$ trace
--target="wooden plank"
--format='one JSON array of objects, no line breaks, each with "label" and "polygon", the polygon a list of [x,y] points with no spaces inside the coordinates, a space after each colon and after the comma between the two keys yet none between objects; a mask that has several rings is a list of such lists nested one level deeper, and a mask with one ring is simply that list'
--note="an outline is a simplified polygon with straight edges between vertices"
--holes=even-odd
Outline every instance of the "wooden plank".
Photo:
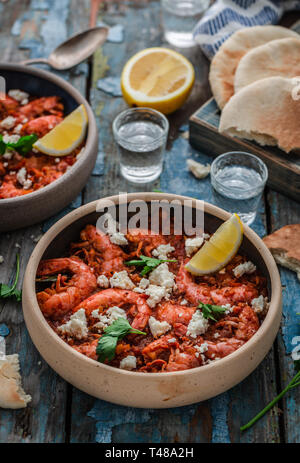
[{"label": "wooden plank", "polygon": [[[291,352],[295,346],[292,342],[295,337],[300,336],[299,316],[295,314],[299,312],[300,300],[300,284],[294,272],[279,267],[280,271],[283,288],[283,316],[281,330],[279,340],[278,362],[280,366],[280,390],[286,386],[295,373]],[[300,439],[300,388],[298,387],[289,392],[279,406],[284,412],[281,419],[285,435],[285,441],[289,443],[299,443]],[[269,197],[271,214],[270,233],[285,225],[289,224],[300,223],[300,208],[298,204],[274,192],[270,192]]]},{"label": "wooden plank", "polygon": [[228,151],[244,151],[252,153],[259,157],[266,163],[269,172],[268,185],[272,188],[286,195],[295,200],[300,202],[300,159],[299,155],[291,154],[286,154],[281,150],[275,147],[267,146],[262,147],[256,143],[219,133],[218,129],[220,117],[220,112],[214,99],[210,98],[190,119],[190,143],[197,148],[208,154],[212,157],[216,157],[221,154]]},{"label": "wooden plank", "polygon": [[[18,411],[1,410],[0,417],[0,442],[64,442],[66,438],[66,421],[67,385],[43,360],[33,345],[25,327],[20,304],[9,301],[0,304],[0,322],[8,325],[11,333],[7,340],[7,353],[19,352],[20,358],[25,390],[32,395],[33,400],[26,409]],[[27,57],[29,48],[31,57],[45,54],[72,33],[88,27],[88,16],[89,0],[81,1],[80,5],[75,0],[51,1],[32,0],[29,6],[23,2],[10,1],[9,4],[0,5],[0,9],[5,8],[4,15],[0,14],[2,24],[0,44],[6,48],[5,59],[9,61],[18,61]],[[20,251],[21,259],[21,266],[20,283],[22,280],[26,264],[35,245],[33,238],[37,237],[47,229],[57,219],[57,215],[45,223],[8,234],[2,234],[0,238],[0,254],[4,256],[5,261],[0,267],[0,281],[11,281],[13,277],[16,253]],[[76,86],[84,95],[86,91],[87,67],[82,65],[62,75]],[[81,196],[64,211],[59,214],[62,215],[81,204]],[[14,247],[18,243],[20,248]]]},{"label": "wooden plank", "polygon": [[[226,393],[212,400],[186,407],[163,410],[142,410],[114,405],[95,399],[75,389],[73,390],[72,406],[71,442],[144,442],[153,443],[176,442],[279,442],[279,429],[277,416],[269,415],[248,433],[241,436],[239,432],[239,425],[245,422],[276,393],[274,355],[272,351],[256,371],[242,383]],[[107,12],[102,19],[109,24],[123,24],[125,33],[125,41],[120,44],[107,43],[95,58],[91,95],[91,103],[94,110],[99,116],[100,154],[99,168],[88,182],[84,195],[84,203],[109,194],[116,194],[120,191],[138,191],[136,187],[128,184],[120,177],[117,154],[111,131],[112,120],[126,106],[122,98],[110,96],[96,89],[97,80],[105,76],[119,77],[125,61],[138,50],[148,47],[162,44],[159,3],[150,1],[147,7],[136,10],[133,6],[121,6],[114,2],[109,2],[112,13]],[[169,144],[169,149],[166,155],[164,169],[160,181],[160,189],[166,192],[184,194],[207,200],[212,201],[211,189],[209,179],[199,181],[189,174],[186,167],[186,158],[191,157],[202,162],[209,162],[208,156],[193,149],[183,135],[189,117],[199,103],[204,102],[209,95],[207,79],[207,61],[198,49],[188,53],[196,69],[197,80],[190,102],[169,118],[171,125]],[[265,234],[264,214],[266,213],[262,204],[259,216],[255,224],[256,231],[261,235]],[[106,64],[110,69],[105,72]]]}]

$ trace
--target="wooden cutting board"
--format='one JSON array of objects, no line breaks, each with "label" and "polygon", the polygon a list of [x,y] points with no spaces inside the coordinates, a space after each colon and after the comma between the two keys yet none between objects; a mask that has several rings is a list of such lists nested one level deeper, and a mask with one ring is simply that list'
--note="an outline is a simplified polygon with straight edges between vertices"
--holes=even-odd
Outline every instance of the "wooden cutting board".
[{"label": "wooden cutting board", "polygon": [[[300,202],[300,155],[292,154],[287,154],[275,147],[267,146],[261,146],[256,143],[219,133],[218,129],[220,117],[220,111],[214,99],[211,98],[191,116],[189,123],[190,128],[189,135],[190,142],[194,147],[211,156],[214,157],[229,151],[244,151],[249,152],[257,156],[265,162],[268,168],[269,174],[268,185],[275,190],[299,202]],[[300,129],[300,120],[299,122],[299,131]]]}]

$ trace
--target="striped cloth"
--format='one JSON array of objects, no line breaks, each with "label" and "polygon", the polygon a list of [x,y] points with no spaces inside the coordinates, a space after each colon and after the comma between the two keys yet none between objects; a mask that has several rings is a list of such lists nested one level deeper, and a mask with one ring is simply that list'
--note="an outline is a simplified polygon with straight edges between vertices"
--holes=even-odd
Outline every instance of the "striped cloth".
[{"label": "striped cloth", "polygon": [[296,9],[300,10],[300,0],[295,0],[217,0],[207,11],[196,26],[193,32],[194,39],[201,47],[206,56],[211,59],[225,40],[236,31],[241,28],[259,25],[274,24],[278,23],[284,11]]}]

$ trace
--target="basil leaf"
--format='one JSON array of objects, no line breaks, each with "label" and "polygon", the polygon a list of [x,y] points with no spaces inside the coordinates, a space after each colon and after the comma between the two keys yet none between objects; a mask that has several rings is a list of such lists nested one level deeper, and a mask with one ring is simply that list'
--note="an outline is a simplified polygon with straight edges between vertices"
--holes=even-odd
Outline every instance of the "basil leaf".
[{"label": "basil leaf", "polygon": [[200,308],[204,318],[213,320],[213,321],[217,322],[217,321],[213,315],[213,313],[219,313],[224,314],[226,310],[226,308],[222,306],[220,306],[209,304],[205,304],[201,302],[200,302],[197,308]]},{"label": "basil leaf", "polygon": [[98,356],[98,361],[103,363],[106,360],[111,361],[115,356],[115,350],[117,345],[118,339],[118,337],[111,336],[107,336],[103,335],[99,340],[97,345],[96,352]]},{"label": "basil leaf", "polygon": [[162,263],[167,262],[177,262],[177,260],[175,259],[158,259],[149,257],[142,255],[140,255],[140,260],[134,260],[125,262],[126,265],[129,265],[142,266],[144,267],[140,274],[142,276],[146,275],[148,273],[154,269]]}]

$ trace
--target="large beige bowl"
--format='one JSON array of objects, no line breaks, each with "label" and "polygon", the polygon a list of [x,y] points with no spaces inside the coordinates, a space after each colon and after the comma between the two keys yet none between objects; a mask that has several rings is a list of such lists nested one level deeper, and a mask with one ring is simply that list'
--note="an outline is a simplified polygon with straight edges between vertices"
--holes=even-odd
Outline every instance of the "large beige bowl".
[{"label": "large beige bowl", "polygon": [[[31,256],[26,270],[23,287],[23,308],[26,325],[35,345],[43,357],[56,372],[69,382],[92,396],[123,405],[146,408],[165,408],[181,406],[205,400],[223,392],[237,384],[253,371],[266,355],[270,349],[278,331],[281,317],[281,286],[279,274],[274,259],[262,241],[249,227],[245,226],[245,233],[241,249],[257,266],[262,274],[267,277],[269,294],[271,302],[267,316],[256,334],[242,347],[227,357],[205,366],[180,372],[160,373],[137,373],[110,367],[88,358],[74,350],[58,337],[48,325],[39,308],[35,293],[35,278],[38,265],[42,258],[60,256],[66,251],[70,242],[76,240],[81,229],[88,223],[95,223],[97,202],[92,202],[75,210],[56,223],[44,236],[37,245]],[[229,217],[228,213],[212,205],[205,203],[205,230],[212,233],[225,220]],[[175,195],[152,193],[128,194],[127,200],[142,199],[149,201],[156,199],[177,199],[181,201],[188,198]],[[200,201],[194,200],[193,207],[201,207]],[[107,198],[117,204],[118,196]]]}]

